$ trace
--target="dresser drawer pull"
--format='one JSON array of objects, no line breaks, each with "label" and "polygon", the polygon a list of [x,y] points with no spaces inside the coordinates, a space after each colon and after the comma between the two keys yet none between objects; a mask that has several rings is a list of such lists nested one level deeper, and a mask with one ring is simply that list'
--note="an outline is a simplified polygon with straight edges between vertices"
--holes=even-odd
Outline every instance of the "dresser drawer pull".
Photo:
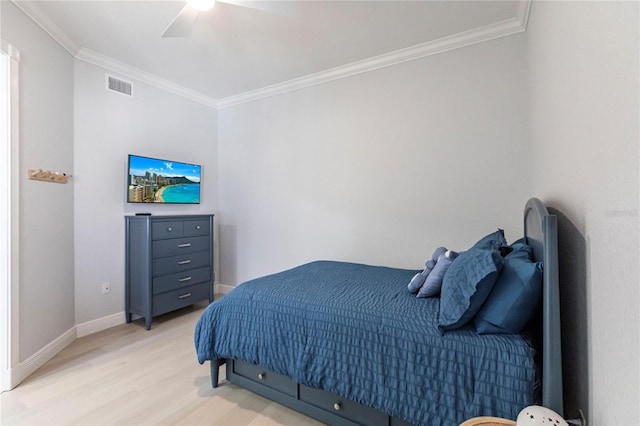
[{"label": "dresser drawer pull", "polygon": [[183,244],[178,244],[177,247],[182,248],[190,247],[193,244],[189,243],[185,243]]},{"label": "dresser drawer pull", "polygon": [[177,299],[183,299],[191,296],[191,293],[186,293],[177,297],[179,298]]},{"label": "dresser drawer pull", "polygon": [[263,380],[265,378],[266,374],[261,372],[262,373],[258,373],[258,376],[257,376],[259,380]]},{"label": "dresser drawer pull", "polygon": [[178,261],[177,263],[180,265],[188,264],[192,262],[192,260],[188,259],[189,260]]},{"label": "dresser drawer pull", "polygon": [[186,277],[185,277],[178,280],[180,282],[184,282],[189,281],[193,278],[190,276]]},{"label": "dresser drawer pull", "polygon": [[335,411],[340,411],[342,407],[340,403],[338,402],[337,402],[333,404],[333,407]]},{"label": "dresser drawer pull", "polygon": [[198,224],[196,227],[196,230],[200,230],[201,228],[200,224],[199,226]]},{"label": "dresser drawer pull", "polygon": [[171,227],[167,227],[167,232],[172,232],[172,228]]}]

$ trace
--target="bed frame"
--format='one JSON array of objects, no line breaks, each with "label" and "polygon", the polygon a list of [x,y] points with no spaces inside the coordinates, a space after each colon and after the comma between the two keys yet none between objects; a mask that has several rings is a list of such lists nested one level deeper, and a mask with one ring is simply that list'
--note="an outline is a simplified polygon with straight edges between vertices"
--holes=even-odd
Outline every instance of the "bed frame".
[{"label": "bed frame", "polygon": [[[410,424],[403,420],[389,416],[375,409],[345,399],[326,391],[308,387],[297,383],[288,377],[271,372],[259,366],[232,359],[210,361],[212,387],[218,387],[219,368],[226,363],[226,377],[228,381],[327,424],[348,426],[359,425],[404,426]],[[527,243],[533,247],[534,259],[543,262],[543,300],[541,328],[542,332],[542,405],[553,410],[563,416],[563,398],[559,291],[557,217],[548,213],[543,203],[538,198],[532,198],[526,204],[524,211],[524,233]]]}]

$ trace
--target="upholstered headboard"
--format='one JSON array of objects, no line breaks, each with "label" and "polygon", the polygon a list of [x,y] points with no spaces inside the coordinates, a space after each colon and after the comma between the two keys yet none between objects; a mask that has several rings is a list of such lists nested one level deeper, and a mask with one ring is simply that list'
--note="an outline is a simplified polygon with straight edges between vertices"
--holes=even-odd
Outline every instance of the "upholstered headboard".
[{"label": "upholstered headboard", "polygon": [[563,396],[560,311],[558,258],[558,248],[557,217],[548,213],[547,209],[539,199],[533,198],[527,202],[524,212],[524,233],[528,244],[533,247],[535,261],[543,261],[543,297],[542,320],[542,351],[543,355],[542,376],[542,405],[555,411],[562,416],[563,412]]}]

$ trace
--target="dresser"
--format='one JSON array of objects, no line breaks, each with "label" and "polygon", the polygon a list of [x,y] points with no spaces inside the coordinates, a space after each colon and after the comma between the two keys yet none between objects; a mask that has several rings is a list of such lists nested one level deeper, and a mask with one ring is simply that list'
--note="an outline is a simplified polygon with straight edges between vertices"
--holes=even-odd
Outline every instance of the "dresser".
[{"label": "dresser", "polygon": [[188,306],[203,300],[213,301],[214,264],[213,259],[213,215],[174,215],[170,216],[125,216],[125,305],[126,321],[131,323],[132,315],[144,316],[146,329],[150,330],[153,317]]}]

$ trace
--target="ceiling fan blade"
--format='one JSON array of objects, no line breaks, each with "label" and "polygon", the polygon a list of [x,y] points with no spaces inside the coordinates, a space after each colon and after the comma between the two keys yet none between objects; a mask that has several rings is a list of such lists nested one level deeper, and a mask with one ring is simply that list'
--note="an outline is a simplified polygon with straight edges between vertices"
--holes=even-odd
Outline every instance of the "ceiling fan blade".
[{"label": "ceiling fan blade", "polygon": [[266,0],[217,0],[221,2],[255,9],[271,13],[292,17],[297,15],[298,11],[298,0],[280,0],[276,1]]},{"label": "ceiling fan blade", "polygon": [[191,33],[196,19],[199,13],[199,11],[187,5],[186,5],[173,20],[162,34],[162,38],[167,38],[188,37]]}]

